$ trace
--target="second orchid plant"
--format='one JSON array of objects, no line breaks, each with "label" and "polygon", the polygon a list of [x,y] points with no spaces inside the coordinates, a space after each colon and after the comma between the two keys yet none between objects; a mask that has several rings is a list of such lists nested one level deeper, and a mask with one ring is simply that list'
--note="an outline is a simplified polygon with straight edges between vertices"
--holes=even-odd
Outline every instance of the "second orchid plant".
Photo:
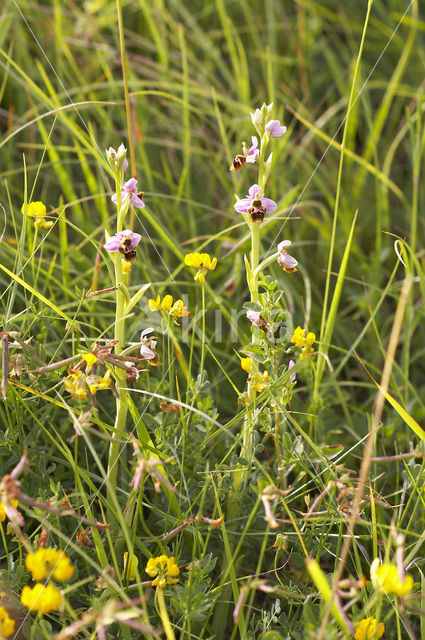
[{"label": "second orchid plant", "polygon": [[[277,261],[286,273],[292,273],[297,271],[298,262],[288,251],[291,245],[291,240],[284,240],[279,243],[276,251],[260,263],[260,228],[266,215],[277,210],[277,203],[265,196],[266,185],[271,172],[273,154],[265,155],[271,139],[283,136],[287,129],[277,120],[271,118],[273,104],[264,105],[251,114],[252,123],[259,137],[253,136],[250,148],[243,142],[243,152],[235,157],[231,170],[241,170],[245,163],[258,165],[258,182],[250,187],[246,197],[237,199],[234,208],[236,212],[242,215],[250,231],[251,239],[251,255],[249,260],[245,255],[247,281],[250,293],[250,302],[244,305],[247,309],[247,317],[252,324],[252,338],[250,344],[243,350],[246,356],[241,359],[241,367],[248,373],[247,390],[240,400],[248,406],[242,435],[241,459],[251,461],[255,440],[254,426],[255,420],[255,402],[257,393],[261,393],[265,387],[272,379],[276,380],[283,370],[278,368],[278,351],[275,334],[284,318],[284,313],[275,313],[282,293],[277,287],[277,283],[268,276],[263,278],[262,273],[267,266]],[[291,360],[282,367],[289,374],[285,377],[288,387],[295,382],[295,371],[290,372],[295,362]],[[234,486],[237,491],[246,475],[242,472],[235,474]],[[261,372],[259,366],[264,362],[270,370]],[[260,283],[265,292],[260,294]]]},{"label": "second orchid plant", "polygon": [[[130,206],[140,209],[144,208],[143,193],[137,191],[137,181],[134,177],[124,183],[124,174],[129,165],[126,157],[127,151],[122,143],[118,149],[109,148],[106,153],[108,161],[114,175],[116,191],[111,199],[117,208],[117,221],[116,234],[111,236],[106,232],[106,239],[104,247],[113,262],[115,275],[116,303],[114,339],[116,356],[121,356],[126,343],[125,328],[127,316],[145,292],[149,285],[142,286],[131,299],[127,287],[129,274],[136,258],[136,250],[142,236],[126,228],[126,219]],[[131,375],[138,377],[137,369],[133,366],[129,376],[129,372],[124,365],[115,369],[118,392],[116,402],[116,412],[114,430],[115,439],[111,441],[108,463],[108,493],[112,496],[116,491],[120,446],[118,438],[125,430],[128,408],[128,402],[126,388],[131,380]],[[141,357],[154,364],[158,359],[155,351],[156,341],[151,337],[146,337],[154,329],[146,329],[141,336]]]}]

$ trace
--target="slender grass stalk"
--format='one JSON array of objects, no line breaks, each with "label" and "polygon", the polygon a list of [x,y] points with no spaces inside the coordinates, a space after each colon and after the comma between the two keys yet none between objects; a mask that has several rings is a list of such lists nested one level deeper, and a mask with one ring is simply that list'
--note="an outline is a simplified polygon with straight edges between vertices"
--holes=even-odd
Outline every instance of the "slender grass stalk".
[{"label": "slender grass stalk", "polygon": [[317,640],[322,640],[325,636],[327,623],[336,592],[347,560],[349,551],[354,534],[354,530],[360,511],[360,504],[364,494],[376,439],[378,426],[382,416],[387,391],[394,362],[397,347],[401,332],[406,308],[413,279],[410,273],[404,279],[393,323],[380,386],[376,397],[374,411],[362,461],[358,486],[356,491],[351,514],[347,527],[349,534],[345,537],[337,568],[334,574],[332,589],[332,596],[329,601],[328,607],[322,620]]},{"label": "slender grass stalk", "polygon": [[[345,152],[345,148],[350,120],[350,115],[355,98],[355,94],[366,37],[373,0],[368,0],[368,4],[358,53],[354,70],[344,127],[341,148],[333,219],[328,263],[321,324],[320,333],[320,352],[318,356],[314,382],[313,395],[313,407],[317,407],[320,385],[336,319],[337,306],[332,307],[328,315],[328,301],[330,293],[330,284],[335,245],[342,185],[342,180]],[[336,304],[339,299],[336,295],[335,289],[334,297]]]},{"label": "slender grass stalk", "polygon": [[[126,114],[128,138],[128,142],[130,154],[130,165],[132,176],[136,176],[134,143],[129,95],[127,67],[124,31],[122,11],[122,4],[121,0],[117,0],[117,15],[119,38],[120,44],[121,62],[123,79]],[[133,219],[131,216],[130,224],[130,228],[132,228]],[[131,214],[133,217],[134,213]]]}]

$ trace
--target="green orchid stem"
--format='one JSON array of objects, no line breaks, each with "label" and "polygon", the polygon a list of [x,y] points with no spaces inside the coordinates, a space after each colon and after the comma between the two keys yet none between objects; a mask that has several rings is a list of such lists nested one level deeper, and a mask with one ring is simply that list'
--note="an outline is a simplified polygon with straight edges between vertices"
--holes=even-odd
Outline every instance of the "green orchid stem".
[{"label": "green orchid stem", "polygon": [[[245,218],[251,233],[251,267],[252,277],[248,281],[251,302],[258,303],[259,298],[258,285],[258,276],[261,270],[259,266],[260,238],[260,222],[254,222],[247,217]],[[250,462],[252,455],[253,410],[248,408],[243,425],[242,438],[241,457]],[[269,137],[264,131],[261,140],[261,144],[259,160],[259,174],[258,183],[263,193],[265,185],[267,179],[266,172],[265,154],[269,141]],[[243,486],[247,479],[249,474],[249,466],[237,470],[234,476],[234,486],[236,492]],[[248,404],[251,405],[255,402],[256,392],[249,381],[247,387]],[[259,340],[253,326],[252,333],[252,344],[255,345]],[[252,374],[259,370],[257,362],[253,360],[251,370]],[[262,267],[267,260],[262,263]]]},{"label": "green orchid stem", "polygon": [[[119,396],[116,401],[116,413],[113,436],[118,441],[112,440],[110,446],[108,464],[108,478],[107,501],[108,505],[113,504],[111,495],[116,493],[118,474],[118,463],[120,455],[120,439],[125,431],[128,408],[127,399],[127,392],[119,390]],[[116,305],[115,330],[114,339],[118,341],[115,348],[116,354],[120,354],[123,350],[125,345],[125,319],[126,315],[125,304],[125,277],[122,272],[120,254],[115,254],[114,260],[115,270],[115,279],[117,288],[116,295]],[[126,387],[126,372],[116,367],[117,387]],[[111,511],[108,514],[108,520],[111,521],[112,517]]]},{"label": "green orchid stem", "polygon": [[276,261],[280,254],[279,252],[275,252],[275,253],[268,257],[260,263],[253,273],[254,278],[257,279],[262,271],[268,266]]},{"label": "green orchid stem", "polygon": [[252,283],[252,288],[250,289],[251,297],[251,302],[258,302],[258,275],[255,275],[259,262],[259,237],[260,223],[254,221],[251,225],[251,268],[254,275],[254,280]]},{"label": "green orchid stem", "polygon": [[[259,255],[260,233],[260,223],[256,222],[250,222],[251,240],[251,269],[254,276],[249,280],[250,296],[251,302],[258,303],[259,296],[258,289],[258,275]],[[248,408],[245,417],[242,434],[242,438],[241,457],[249,462],[252,457],[252,452],[253,410]],[[249,466],[236,470],[234,477],[234,487],[236,491],[245,483],[249,474]],[[252,405],[255,402],[256,392],[249,381],[247,388],[248,405]],[[258,370],[258,364],[253,359],[252,363],[251,372],[254,373]],[[252,336],[252,344],[256,344],[259,341],[254,330]]]},{"label": "green orchid stem", "polygon": [[[107,500],[108,508],[107,513],[108,521],[115,522],[110,506],[114,504],[114,497],[116,497],[118,474],[118,466],[120,454],[120,435],[125,431],[128,408],[127,401],[127,393],[118,389],[126,386],[126,375],[123,370],[116,368],[116,379],[119,396],[116,401],[116,413],[113,434],[114,440],[111,441],[109,453],[107,473],[108,477],[107,492]],[[125,277],[122,272],[121,255],[117,252],[113,257],[115,272],[116,300],[116,306],[114,338],[117,342],[115,349],[116,354],[120,354],[125,347],[125,328],[126,306],[125,293],[126,289],[125,282]],[[115,175],[117,199],[117,235],[123,229],[128,203],[121,201],[121,187],[122,173]]]},{"label": "green orchid stem", "polygon": [[[249,407],[255,406],[256,392],[249,382],[247,388],[248,405],[242,431],[242,443],[240,457],[248,461],[248,466],[238,465],[233,475],[233,489],[230,493],[228,498],[226,519],[231,523],[238,523],[241,513],[243,490],[250,475],[250,465],[253,454],[253,417],[254,409]],[[230,584],[224,586],[221,596],[221,600],[217,605],[213,621],[213,629],[216,638],[222,638],[227,628],[229,603],[233,597],[236,606],[239,592],[236,580],[234,562],[238,554],[231,560],[234,547],[233,543],[229,545],[228,554],[223,556],[222,569],[222,575],[234,574]],[[261,270],[268,262],[269,258],[259,266],[260,238],[260,222],[252,222],[250,214],[242,214],[250,230],[251,236],[251,264],[246,260],[247,278],[251,302],[258,303],[259,298],[258,285],[258,277]],[[260,155],[258,160],[259,168],[258,183],[263,193],[266,184],[268,171],[266,166],[265,155],[269,140],[269,136],[265,132],[265,119],[263,119],[262,130],[257,130],[261,139]],[[238,617],[237,624],[241,638],[247,638],[245,619],[242,615]],[[252,344],[256,344],[259,340],[253,326],[252,333]],[[251,373],[258,371],[258,364],[253,359]],[[270,262],[277,257],[270,256]],[[229,525],[230,531],[233,525]]]}]

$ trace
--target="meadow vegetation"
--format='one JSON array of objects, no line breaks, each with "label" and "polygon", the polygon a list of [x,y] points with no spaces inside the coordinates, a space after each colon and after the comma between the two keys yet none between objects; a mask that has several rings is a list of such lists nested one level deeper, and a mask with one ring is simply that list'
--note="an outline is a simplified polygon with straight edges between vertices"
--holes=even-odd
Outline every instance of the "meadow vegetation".
[{"label": "meadow vegetation", "polygon": [[202,0],[3,0],[0,18],[0,354],[0,638],[38,639],[297,640],[425,638],[425,486],[424,279],[423,211],[425,15],[418,0]]}]

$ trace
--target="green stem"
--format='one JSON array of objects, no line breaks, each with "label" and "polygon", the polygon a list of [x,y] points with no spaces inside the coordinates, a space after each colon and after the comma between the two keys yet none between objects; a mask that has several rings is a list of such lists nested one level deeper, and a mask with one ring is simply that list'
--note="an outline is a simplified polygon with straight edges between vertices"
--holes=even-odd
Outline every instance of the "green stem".
[{"label": "green stem", "polygon": [[120,44],[121,62],[123,78],[126,113],[130,158],[130,165],[132,176],[135,177],[135,157],[132,128],[130,104],[128,82],[127,68],[126,61],[125,42],[123,20],[122,13],[121,0],[117,0],[117,15]]},{"label": "green stem", "polygon": [[[226,585],[223,590],[221,602],[217,604],[213,624],[214,631],[220,631],[215,637],[222,637],[228,616],[228,602],[232,596],[232,586],[235,605],[238,598],[238,589],[234,564],[238,555],[238,550],[232,555],[234,545],[229,543],[228,556],[223,555],[222,570],[223,574],[227,576],[228,572],[232,572],[232,585]],[[259,299],[258,289],[260,242],[260,222],[252,222],[250,214],[244,214],[244,218],[250,230],[251,236],[251,256],[250,273],[247,265],[247,277],[251,302],[258,303]],[[233,490],[229,493],[227,515],[229,522],[237,522],[241,514],[241,507],[240,500],[250,473],[249,466],[243,467],[239,464],[235,470],[233,480]],[[248,406],[242,430],[242,438],[241,457],[250,462],[253,454],[252,442],[253,424],[252,416],[253,412]],[[265,154],[269,139],[263,128],[259,160],[259,172],[258,183],[263,193],[267,179],[265,159]],[[249,382],[247,388],[248,405],[255,403],[256,392]],[[243,616],[239,616],[238,623],[241,639],[246,637],[245,622]],[[260,341],[254,326],[252,332],[252,343],[256,344]],[[253,374],[258,371],[258,364],[253,360],[251,370]]]},{"label": "green stem", "polygon": [[[243,444],[241,454],[242,458],[250,460],[252,453],[252,446],[251,442],[252,438],[252,412],[248,409],[244,424],[243,437]],[[253,274],[259,265],[259,235],[260,223],[251,223],[251,267]],[[258,303],[259,298],[258,287],[258,275],[254,276],[250,286],[251,302]],[[249,404],[255,401],[256,392],[249,381],[248,383],[248,400]],[[253,326],[252,339],[252,344],[256,344],[259,340],[255,325]],[[252,361],[252,372],[255,373],[258,369],[257,361]]]},{"label": "green stem", "polygon": [[202,335],[201,356],[200,377],[201,383],[202,387],[203,379],[204,364],[205,356],[205,328],[206,330],[205,323],[205,288],[204,284],[201,285],[202,293]]},{"label": "green stem", "polygon": [[[241,457],[249,462],[252,455],[252,433],[253,429],[252,416],[252,410],[248,407],[244,421],[242,435]],[[251,240],[251,269],[253,274],[259,265],[259,233],[260,223],[254,222],[250,222]],[[235,492],[239,490],[248,477],[249,467],[236,469],[234,476],[234,484]],[[258,303],[259,298],[258,287],[258,274],[248,282],[250,291],[250,298],[251,302]],[[256,392],[249,381],[247,387],[247,398],[249,406],[255,401]],[[251,372],[254,373],[259,370],[257,363],[253,359],[251,368]],[[253,326],[252,340],[252,344],[256,344],[258,340],[257,334]]]},{"label": "green stem", "polygon": [[[120,442],[121,434],[125,432],[126,423],[128,408],[126,392],[119,389],[126,386],[126,374],[122,369],[116,368],[117,385],[119,396],[116,401],[116,414],[113,432],[114,440],[111,441],[108,462],[108,469],[107,502],[109,506],[113,504],[112,494],[116,496],[118,473],[118,463],[120,455]],[[126,314],[125,301],[123,287],[125,291],[125,277],[122,272],[121,261],[121,255],[117,252],[114,257],[116,296],[116,306],[114,338],[117,342],[115,349],[115,354],[120,354],[124,348],[125,344],[125,320]],[[118,179],[116,183],[118,217],[117,215],[117,233],[121,232],[124,222],[127,207],[121,207],[121,189]],[[108,511],[108,520],[113,522],[113,516],[110,508]]]},{"label": "green stem", "polygon": [[156,600],[158,605],[159,613],[160,617],[167,640],[175,640],[175,635],[173,630],[171,624],[166,606],[163,590],[161,587],[157,587],[156,592]]},{"label": "green stem", "polygon": [[[258,267],[259,261],[259,235],[260,223],[252,223],[251,230],[251,267],[253,274]],[[258,275],[256,275],[250,289],[251,297],[251,302],[258,302]],[[253,337],[255,340],[255,331]]]},{"label": "green stem", "polygon": [[267,267],[271,264],[273,264],[279,256],[280,254],[279,252],[275,252],[264,260],[258,266],[254,272],[254,277],[258,277],[261,272]]},{"label": "green stem", "polygon": [[[258,286],[260,242],[260,222],[254,222],[248,219],[246,219],[251,233],[251,264],[252,278],[248,278],[248,284],[250,291],[250,298],[251,302],[258,303],[259,297]],[[252,411],[248,407],[244,421],[242,437],[241,457],[249,462],[252,457],[252,433],[253,429],[252,416]],[[263,192],[266,180],[265,163],[265,153],[268,143],[268,136],[266,133],[262,136],[259,163],[259,176],[258,183]],[[249,467],[236,470],[234,477],[234,487],[236,492],[247,479],[249,471]],[[248,404],[250,405],[255,402],[256,392],[249,381],[247,387]],[[252,326],[252,344],[258,343],[259,339],[256,331],[256,327]],[[258,372],[258,364],[253,360],[251,369],[252,373]]]}]

